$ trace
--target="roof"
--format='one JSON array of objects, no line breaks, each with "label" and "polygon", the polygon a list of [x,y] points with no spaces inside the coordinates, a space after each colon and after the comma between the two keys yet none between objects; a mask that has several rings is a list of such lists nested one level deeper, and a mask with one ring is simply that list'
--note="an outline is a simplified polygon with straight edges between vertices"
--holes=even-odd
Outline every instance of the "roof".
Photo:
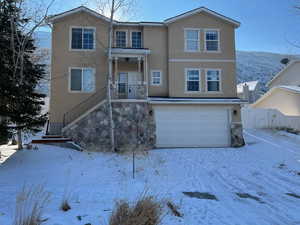
[{"label": "roof", "polygon": [[236,26],[234,27],[238,27],[240,26],[240,22],[237,21],[225,16],[220,14],[205,7],[200,7],[195,9],[194,9],[176,16],[169,18],[163,21],[166,23],[166,24],[174,22],[178,20],[195,14],[200,12],[204,12],[208,13],[212,15],[228,22],[234,25]]},{"label": "roof", "polygon": [[298,86],[276,86],[271,89],[260,98],[254,103],[253,102],[253,106],[254,106],[262,101],[271,95],[274,91],[279,90],[283,90],[287,91],[291,93],[300,94],[300,87]]},{"label": "roof", "polygon": [[[235,27],[239,27],[240,23],[237,21],[229,18],[218,13],[208,9],[204,7],[201,7],[184,13],[177,16],[173,17],[167,19],[162,22],[151,22],[147,21],[133,22],[123,22],[115,20],[113,21],[116,25],[137,26],[164,26],[183,18],[190,16],[203,11],[228,22],[233,24]],[[75,13],[82,12],[86,12],[108,22],[110,21],[110,18],[100,14],[99,13],[84,6],[80,6],[71,10],[58,14],[51,16],[47,17],[49,22],[53,22],[56,20]]]},{"label": "roof", "polygon": [[237,92],[239,93],[243,93],[243,86],[247,85],[249,87],[249,91],[254,91],[256,88],[259,82],[258,80],[254,81],[251,81],[240,83],[237,85]]},{"label": "roof", "polygon": [[270,86],[272,83],[274,81],[285,73],[287,69],[288,69],[293,65],[297,63],[300,63],[300,60],[294,60],[292,61],[286,66],[277,74],[267,83],[267,86]]}]

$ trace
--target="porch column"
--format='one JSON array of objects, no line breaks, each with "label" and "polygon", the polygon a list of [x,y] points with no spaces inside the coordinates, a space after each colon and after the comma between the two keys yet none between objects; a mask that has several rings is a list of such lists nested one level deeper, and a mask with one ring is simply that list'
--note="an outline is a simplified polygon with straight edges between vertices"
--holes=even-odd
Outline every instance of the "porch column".
[{"label": "porch column", "polygon": [[148,58],[146,54],[144,57],[144,84],[146,87],[146,97],[147,99],[149,95],[148,82],[148,78],[149,80],[148,75]]},{"label": "porch column", "polygon": [[147,71],[147,66],[145,58],[145,55],[143,58],[143,83],[145,86],[147,79],[146,75]]},{"label": "porch column", "polygon": [[114,74],[113,83],[116,84],[118,80],[117,81],[118,77],[117,74],[118,76],[118,57],[116,57],[114,58],[115,66],[114,71],[115,73]]},{"label": "porch column", "polygon": [[138,71],[140,74],[141,70],[141,57],[136,58],[138,59]]}]

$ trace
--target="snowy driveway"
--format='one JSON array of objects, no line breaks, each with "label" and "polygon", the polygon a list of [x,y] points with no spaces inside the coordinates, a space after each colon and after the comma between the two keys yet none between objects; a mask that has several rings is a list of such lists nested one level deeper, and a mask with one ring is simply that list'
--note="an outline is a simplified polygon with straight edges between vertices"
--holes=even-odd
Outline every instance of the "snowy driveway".
[{"label": "snowy driveway", "polygon": [[[136,165],[136,178],[132,180],[132,159],[130,155],[117,155],[97,153],[84,153],[71,150],[41,145],[38,151],[23,151],[15,154],[0,166],[0,225],[10,225],[12,220],[15,206],[15,195],[20,189],[24,182],[36,184],[45,183],[46,189],[52,193],[51,203],[47,206],[45,217],[49,218],[44,225],[83,225],[87,223],[94,225],[106,225],[115,200],[120,199],[134,200],[145,190],[163,200],[170,200],[179,206],[179,211],[184,214],[183,218],[174,217],[165,207],[167,214],[163,221],[162,225],[294,225],[300,224],[300,139],[284,133],[258,130],[250,130],[245,132],[247,146],[237,149],[230,148],[224,149],[186,149],[154,150],[145,156],[141,155],[137,156]],[[58,210],[63,195],[66,191],[71,195],[70,202],[72,209],[66,213]],[[78,215],[83,217],[82,222],[77,219]],[[210,195],[211,199],[204,199]]]}]

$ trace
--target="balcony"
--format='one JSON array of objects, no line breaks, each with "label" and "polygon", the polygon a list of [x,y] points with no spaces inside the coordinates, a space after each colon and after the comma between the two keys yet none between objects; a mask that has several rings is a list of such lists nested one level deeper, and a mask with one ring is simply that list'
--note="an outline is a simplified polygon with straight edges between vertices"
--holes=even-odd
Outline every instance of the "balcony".
[{"label": "balcony", "polygon": [[134,84],[120,83],[116,83],[118,84],[114,84],[112,90],[112,98],[115,99],[146,99],[147,97],[147,85],[141,84]]}]

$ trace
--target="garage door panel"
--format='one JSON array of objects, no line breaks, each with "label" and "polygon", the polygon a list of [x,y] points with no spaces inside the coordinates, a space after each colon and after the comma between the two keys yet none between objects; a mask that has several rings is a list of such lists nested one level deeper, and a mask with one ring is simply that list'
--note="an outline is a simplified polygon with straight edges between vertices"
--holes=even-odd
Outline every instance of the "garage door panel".
[{"label": "garage door panel", "polygon": [[214,107],[192,106],[154,106],[155,113],[157,142],[157,147],[222,147],[229,146],[229,131],[228,110],[223,107]]}]

